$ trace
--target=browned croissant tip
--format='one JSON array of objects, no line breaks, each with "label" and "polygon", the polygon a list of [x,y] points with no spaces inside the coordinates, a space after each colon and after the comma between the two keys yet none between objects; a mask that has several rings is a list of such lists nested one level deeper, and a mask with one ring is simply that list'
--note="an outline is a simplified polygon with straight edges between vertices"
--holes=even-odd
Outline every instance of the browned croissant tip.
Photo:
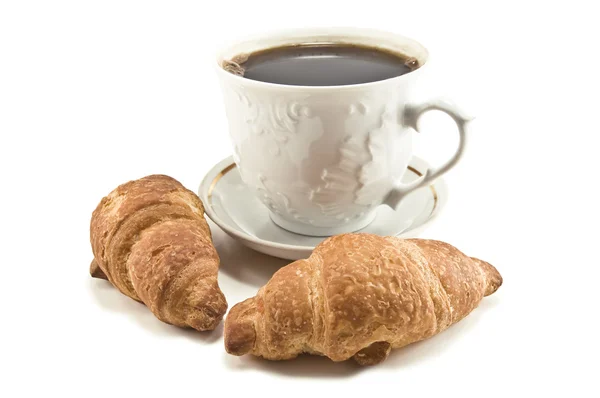
[{"label": "browned croissant tip", "polygon": [[187,321],[188,326],[198,331],[205,331],[214,330],[221,321],[223,317],[216,314],[212,314],[208,315],[203,313],[203,316],[190,318]]},{"label": "browned croissant tip", "polygon": [[488,296],[496,292],[503,282],[503,278],[499,272],[494,266],[489,263],[479,259],[472,257],[473,260],[477,262],[484,271],[486,275],[487,286],[485,291],[484,296]]},{"label": "browned croissant tip", "polygon": [[391,351],[392,346],[389,342],[383,341],[379,341],[381,342],[376,342],[361,350],[353,356],[354,360],[361,366],[370,366],[378,364],[384,361],[388,356]]},{"label": "browned croissant tip", "polygon": [[212,296],[212,300],[194,304],[187,303],[187,306],[191,309],[187,315],[186,324],[199,331],[214,330],[221,321],[228,307],[225,297],[217,286],[206,290],[198,292],[198,296],[206,298]]},{"label": "browned croissant tip", "polygon": [[251,325],[245,324],[237,324],[228,328],[225,337],[225,349],[230,354],[238,356],[244,355],[252,351],[256,336],[254,329]]},{"label": "browned croissant tip", "polygon": [[91,277],[95,278],[108,280],[107,276],[106,275],[102,270],[95,259],[94,257],[90,265],[90,273]]},{"label": "browned croissant tip", "polygon": [[240,356],[249,353],[253,350],[256,339],[256,333],[253,320],[251,316],[255,310],[254,305],[254,299],[248,299],[243,302],[236,304],[230,311],[225,321],[224,334],[224,342],[226,351],[230,354]]}]

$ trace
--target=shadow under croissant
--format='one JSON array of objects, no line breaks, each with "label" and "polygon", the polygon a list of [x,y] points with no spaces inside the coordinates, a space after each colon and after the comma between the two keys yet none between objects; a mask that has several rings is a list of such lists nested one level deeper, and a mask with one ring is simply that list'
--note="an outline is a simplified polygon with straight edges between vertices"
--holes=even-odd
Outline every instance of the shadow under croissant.
[{"label": "shadow under croissant", "polygon": [[338,378],[349,377],[363,369],[353,361],[346,361],[336,363],[325,357],[304,354],[290,360],[280,361],[270,361],[250,355],[238,357],[224,353],[226,366],[231,370],[237,371],[252,370],[257,370],[275,373],[292,377],[311,377]]},{"label": "shadow under croissant", "polygon": [[134,321],[143,328],[162,337],[166,337],[175,338],[182,337],[207,343],[221,343],[223,334],[223,322],[220,322],[218,326],[212,331],[200,332],[190,328],[183,328],[165,323],[156,318],[152,313],[145,305],[130,298],[122,294],[106,280],[93,278],[90,282],[90,290],[92,295],[100,307],[109,311],[119,313]]}]

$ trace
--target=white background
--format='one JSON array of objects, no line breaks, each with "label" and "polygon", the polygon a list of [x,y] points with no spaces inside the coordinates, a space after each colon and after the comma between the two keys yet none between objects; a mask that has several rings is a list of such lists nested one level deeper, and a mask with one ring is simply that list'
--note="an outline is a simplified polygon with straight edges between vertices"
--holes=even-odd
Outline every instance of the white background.
[{"label": "white background", "polygon": [[[600,75],[598,14],[585,1],[570,1],[559,7],[546,2],[388,1],[135,1],[1,1],[0,5],[0,306],[0,396],[204,396],[208,394],[298,395],[475,396],[554,393],[597,397],[599,292],[598,205]],[[126,298],[104,281],[90,279],[89,219],[98,201],[120,183],[152,173],[170,174],[195,191],[206,170],[230,153],[225,115],[213,67],[213,53],[223,41],[270,29],[306,26],[358,26],[391,30],[420,40],[432,53],[431,75],[421,94],[450,96],[476,117],[465,160],[447,176],[451,198],[442,215],[420,236],[448,241],[470,255],[488,260],[502,272],[505,284],[466,319],[436,337],[397,351],[381,366],[361,369],[351,363],[333,363],[324,358],[304,357],[286,363],[228,356],[223,349],[222,326],[210,334],[184,330],[158,322],[145,307]],[[283,262],[245,249],[211,224],[222,263],[219,279],[230,306],[253,294]],[[456,143],[450,123],[441,115],[432,115],[425,120],[416,153],[434,163],[443,160]]]}]

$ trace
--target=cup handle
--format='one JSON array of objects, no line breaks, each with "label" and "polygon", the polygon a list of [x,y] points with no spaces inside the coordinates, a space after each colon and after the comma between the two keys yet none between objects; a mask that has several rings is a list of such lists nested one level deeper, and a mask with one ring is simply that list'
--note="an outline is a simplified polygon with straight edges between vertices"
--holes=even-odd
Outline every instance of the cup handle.
[{"label": "cup handle", "polygon": [[454,120],[458,128],[459,136],[459,144],[457,149],[453,156],[440,167],[428,169],[419,179],[408,184],[403,184],[399,183],[392,189],[382,203],[395,209],[404,197],[413,191],[430,183],[452,168],[460,159],[464,151],[466,141],[467,127],[472,118],[468,116],[454,104],[444,99],[434,99],[420,104],[410,104],[404,107],[403,120],[404,124],[414,129],[419,132],[417,124],[421,116],[425,113],[432,110],[438,110],[444,112]]}]

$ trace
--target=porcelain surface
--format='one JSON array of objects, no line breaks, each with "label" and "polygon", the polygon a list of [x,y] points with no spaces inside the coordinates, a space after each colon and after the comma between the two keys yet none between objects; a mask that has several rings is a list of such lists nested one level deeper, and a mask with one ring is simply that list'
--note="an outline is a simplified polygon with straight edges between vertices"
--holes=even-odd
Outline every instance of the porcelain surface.
[{"label": "porcelain surface", "polygon": [[[269,217],[269,211],[244,182],[231,156],[218,164],[209,171],[204,178],[199,189],[199,195],[205,205],[206,212],[209,218],[228,234],[250,248],[269,255],[294,260],[308,257],[316,245],[322,241],[324,237],[307,236],[291,232],[276,225]],[[433,185],[417,189],[414,193],[406,198],[395,210],[389,207],[381,206],[374,214],[374,220],[359,231],[378,234],[384,236],[400,235],[405,237],[414,236],[420,231],[440,212],[447,198],[447,189],[443,180],[437,179]],[[411,160],[403,179],[404,184],[416,181],[428,168],[428,163],[416,157]]]},{"label": "porcelain surface", "polygon": [[[226,48],[218,57],[217,70],[222,86],[234,156],[241,178],[257,198],[269,209],[272,220],[280,226],[290,231],[307,235],[322,236],[354,231],[365,227],[372,221],[379,206],[384,204],[394,208],[412,191],[426,185],[452,167],[458,160],[463,150],[467,117],[450,103],[439,100],[418,104],[412,102],[413,90],[428,60],[427,50],[416,41],[397,35],[372,30],[352,29],[321,29],[292,31],[249,39]],[[419,62],[421,68],[401,76],[371,83],[342,86],[293,86],[267,83],[243,78],[228,72],[218,65],[256,50],[286,44],[340,41],[382,47],[409,55]],[[412,140],[420,115],[432,109],[444,111],[456,121],[461,138],[458,150],[448,162],[438,169],[425,171],[423,177],[409,185],[401,182],[412,155]]]}]

